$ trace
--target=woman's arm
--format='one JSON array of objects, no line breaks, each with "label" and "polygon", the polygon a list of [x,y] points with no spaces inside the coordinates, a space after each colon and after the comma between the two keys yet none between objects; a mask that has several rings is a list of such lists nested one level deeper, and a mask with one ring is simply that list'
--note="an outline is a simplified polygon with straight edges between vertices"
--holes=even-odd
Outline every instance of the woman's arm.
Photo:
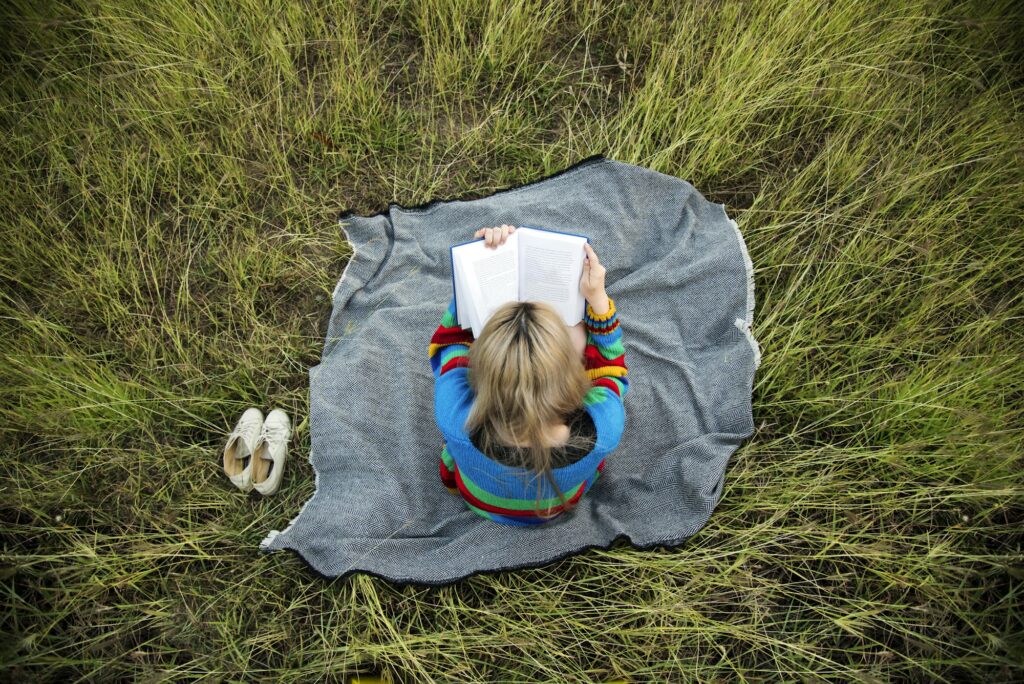
[{"label": "woman's arm", "polygon": [[[593,386],[606,388],[621,400],[629,391],[628,370],[625,360],[625,351],[622,340],[622,333],[614,300],[606,296],[594,306],[588,301],[585,312],[584,321],[587,332],[587,345],[584,352],[585,366]],[[603,309],[604,313],[597,313]]]},{"label": "woman's arm", "polygon": [[[442,317],[439,325],[432,335],[428,349],[428,356],[436,382],[455,367],[469,367],[468,351],[474,340],[471,330],[463,330],[457,320],[454,296]],[[458,493],[455,476],[456,463],[447,449],[447,445],[443,442],[439,468],[439,474],[443,484],[451,493]]]}]

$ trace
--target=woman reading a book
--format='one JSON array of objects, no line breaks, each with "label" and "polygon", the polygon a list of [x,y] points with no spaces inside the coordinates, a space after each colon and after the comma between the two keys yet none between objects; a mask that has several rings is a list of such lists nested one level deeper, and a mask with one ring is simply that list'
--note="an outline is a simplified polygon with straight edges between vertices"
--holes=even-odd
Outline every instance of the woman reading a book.
[{"label": "woman reading a book", "polygon": [[[450,303],[430,341],[428,355],[435,379],[435,417],[443,436],[439,477],[452,494],[460,495],[473,512],[502,524],[527,525],[542,523],[571,511],[600,475],[607,455],[618,446],[625,424],[623,399],[629,388],[621,330],[614,301],[605,292],[605,269],[588,242],[579,289],[587,301],[583,322],[569,327],[552,306],[540,301],[505,302],[490,316],[477,339],[458,323],[454,298]],[[488,248],[498,248],[516,229],[510,225],[479,229],[473,237],[483,237]]]}]

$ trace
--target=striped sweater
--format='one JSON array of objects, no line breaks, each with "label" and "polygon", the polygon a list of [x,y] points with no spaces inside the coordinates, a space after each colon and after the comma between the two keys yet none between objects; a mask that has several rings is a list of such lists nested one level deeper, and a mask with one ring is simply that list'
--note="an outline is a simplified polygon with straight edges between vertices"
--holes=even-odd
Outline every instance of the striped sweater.
[{"label": "striped sweater", "polygon": [[[564,512],[557,493],[546,478],[530,470],[500,463],[479,451],[464,428],[475,395],[468,382],[469,350],[474,341],[472,330],[463,330],[457,321],[455,303],[452,299],[430,341],[428,355],[435,379],[435,419],[444,439],[440,459],[440,478],[449,491],[462,497],[469,508],[481,516],[499,523],[521,526],[542,523],[549,519],[536,515],[537,508],[556,518]],[[606,314],[597,316],[588,302],[583,316],[588,338],[584,354],[586,371],[593,385],[584,398],[584,409],[590,414],[597,429],[597,440],[594,448],[588,455],[566,466],[553,469],[552,475],[566,499],[574,503],[590,489],[604,468],[606,456],[618,446],[625,424],[623,399],[629,388],[621,328],[614,301],[609,298],[610,307]],[[536,503],[538,483],[541,491],[541,501]]]}]

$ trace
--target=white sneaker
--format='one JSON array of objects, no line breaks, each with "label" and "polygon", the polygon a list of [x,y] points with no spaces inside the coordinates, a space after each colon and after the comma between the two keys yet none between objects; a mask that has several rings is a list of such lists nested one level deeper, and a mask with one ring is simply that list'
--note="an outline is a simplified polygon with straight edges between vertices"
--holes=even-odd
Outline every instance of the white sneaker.
[{"label": "white sneaker", "polygon": [[278,489],[282,479],[287,453],[287,443],[291,435],[290,421],[286,413],[279,409],[274,409],[267,416],[263,423],[257,443],[253,451],[251,480],[253,487],[263,495],[274,494]]},{"label": "white sneaker", "polygon": [[229,436],[223,454],[223,469],[235,486],[244,492],[252,491],[253,487],[251,480],[252,455],[255,449],[263,424],[263,414],[259,409],[254,407],[246,410]]}]

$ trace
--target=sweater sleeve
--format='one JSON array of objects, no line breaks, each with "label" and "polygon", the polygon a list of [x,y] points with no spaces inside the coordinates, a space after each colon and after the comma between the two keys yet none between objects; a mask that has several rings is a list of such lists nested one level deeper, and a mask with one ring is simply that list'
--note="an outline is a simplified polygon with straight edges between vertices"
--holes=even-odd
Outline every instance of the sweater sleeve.
[{"label": "sweater sleeve", "polygon": [[629,391],[628,370],[625,360],[625,351],[622,340],[622,333],[614,300],[609,297],[609,311],[602,315],[597,315],[588,301],[585,309],[584,320],[587,333],[587,344],[585,350],[585,367],[594,387],[603,387],[621,400]]},{"label": "sweater sleeve", "polygon": [[453,296],[442,317],[440,323],[431,338],[428,349],[428,356],[435,380],[454,368],[470,366],[468,355],[470,347],[474,341],[472,330],[463,330],[457,319],[455,300]]}]

